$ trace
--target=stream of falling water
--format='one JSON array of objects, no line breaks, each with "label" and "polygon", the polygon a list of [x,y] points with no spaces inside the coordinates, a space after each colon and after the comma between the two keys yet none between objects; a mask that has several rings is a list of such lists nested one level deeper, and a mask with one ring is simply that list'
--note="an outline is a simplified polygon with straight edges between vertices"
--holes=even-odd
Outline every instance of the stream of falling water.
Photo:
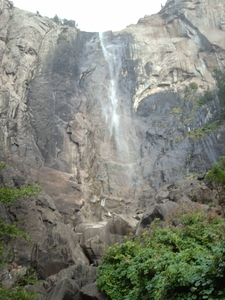
[{"label": "stream of falling water", "polygon": [[112,137],[114,131],[115,136],[117,136],[119,127],[119,116],[117,113],[118,102],[117,95],[117,89],[119,72],[121,67],[121,61],[118,57],[116,46],[112,45],[105,46],[105,42],[104,33],[99,33],[99,36],[102,49],[105,59],[108,64],[110,75],[110,85],[108,91],[108,96],[110,100],[110,102],[108,106],[104,107],[104,112],[106,120],[106,121],[109,125],[110,131],[110,136]]},{"label": "stream of falling water", "polygon": [[[103,87],[104,91],[107,91],[106,95],[107,99],[101,98],[102,111],[104,115],[107,128],[109,132],[109,136],[105,136],[105,140],[109,147],[103,155],[106,155],[106,159],[109,171],[110,169],[109,181],[112,186],[112,191],[117,184],[116,191],[119,185],[120,189],[117,193],[120,197],[125,195],[126,199],[135,199],[135,191],[136,187],[138,170],[137,163],[137,155],[139,148],[136,137],[136,133],[131,112],[131,99],[129,99],[129,93],[126,93],[126,89],[123,90],[124,86],[121,86],[124,77],[122,59],[126,59],[126,44],[120,39],[113,39],[109,31],[104,33],[99,33],[99,39],[104,57],[108,68],[107,72],[108,76],[104,82],[105,86]],[[106,93],[102,93],[103,96]]]},{"label": "stream of falling water", "polygon": [[105,116],[106,122],[109,127],[110,134],[110,138],[115,140],[118,158],[121,160],[129,160],[129,151],[128,147],[127,138],[123,133],[124,132],[123,127],[123,121],[120,115],[119,98],[117,93],[119,86],[118,86],[120,71],[122,66],[120,45],[112,44],[107,44],[107,38],[104,33],[99,33],[99,37],[102,49],[104,56],[109,68],[110,77],[110,81],[108,89],[108,96],[109,100],[108,103],[103,105],[103,111]]}]

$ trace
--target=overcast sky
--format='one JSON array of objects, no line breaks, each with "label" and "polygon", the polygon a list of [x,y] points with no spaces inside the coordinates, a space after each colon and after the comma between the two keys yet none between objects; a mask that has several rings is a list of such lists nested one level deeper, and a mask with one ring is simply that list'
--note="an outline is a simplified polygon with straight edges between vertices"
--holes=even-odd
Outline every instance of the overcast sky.
[{"label": "overcast sky", "polygon": [[14,6],[36,13],[38,11],[43,16],[47,16],[52,18],[57,14],[61,19],[65,18],[69,20],[75,20],[78,24],[79,28],[84,31],[104,31],[111,30],[115,31],[120,30],[131,24],[136,24],[139,18],[144,17],[144,15],[148,15],[156,13],[161,9],[161,4],[165,4],[166,0],[115,0],[111,1],[101,0],[28,0],[13,0]]}]

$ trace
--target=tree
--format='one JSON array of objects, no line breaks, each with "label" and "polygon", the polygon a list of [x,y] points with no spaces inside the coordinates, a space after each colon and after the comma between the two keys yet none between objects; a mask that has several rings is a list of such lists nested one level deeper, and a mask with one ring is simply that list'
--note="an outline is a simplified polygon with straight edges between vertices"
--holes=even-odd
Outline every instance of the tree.
[{"label": "tree", "polygon": [[[23,231],[19,229],[13,224],[8,224],[0,219],[0,269],[4,268],[5,264],[9,263],[10,259],[12,258],[12,254],[10,250],[9,243],[14,240],[20,237],[27,239],[30,237]],[[12,205],[17,199],[25,197],[29,197],[36,194],[40,193],[39,185],[32,185],[28,186],[25,186],[21,188],[16,188],[12,189],[6,186],[0,188],[0,202],[6,205]],[[17,285],[11,290],[6,287],[0,285],[0,299],[9,300],[27,300],[32,299],[35,297],[34,293],[26,292],[21,285]],[[0,170],[6,167],[6,163],[0,165]]]},{"label": "tree", "polygon": [[193,90],[197,90],[198,88],[198,86],[196,82],[191,82],[189,85],[189,87]]},{"label": "tree", "polygon": [[221,206],[223,211],[223,216],[225,213],[225,156],[221,157],[219,162],[213,164],[213,166],[208,172],[205,178],[211,180],[217,192],[218,197],[218,201]]},{"label": "tree", "polygon": [[62,22],[60,18],[56,15],[55,15],[53,19],[54,22],[60,25],[62,24]]},{"label": "tree", "polygon": [[73,20],[71,20],[63,19],[63,25],[71,27],[73,27],[77,28],[78,26],[78,24]]}]

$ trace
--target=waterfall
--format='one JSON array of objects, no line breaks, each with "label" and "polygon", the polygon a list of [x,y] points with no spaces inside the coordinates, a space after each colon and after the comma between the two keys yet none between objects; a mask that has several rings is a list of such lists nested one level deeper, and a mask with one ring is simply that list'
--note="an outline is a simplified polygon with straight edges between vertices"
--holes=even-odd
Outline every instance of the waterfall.
[{"label": "waterfall", "polygon": [[106,122],[108,123],[110,131],[110,135],[112,138],[113,131],[116,137],[118,135],[119,123],[119,116],[117,112],[118,104],[117,94],[119,73],[121,66],[121,60],[118,54],[118,50],[116,45],[106,45],[106,42],[104,37],[104,33],[99,33],[99,37],[102,49],[104,56],[109,68],[110,78],[110,84],[108,88],[108,97],[110,101],[103,109],[105,116]]},{"label": "waterfall", "polygon": [[128,155],[129,151],[128,147],[127,138],[124,134],[123,125],[123,118],[121,118],[121,112],[118,93],[119,87],[119,77],[121,70],[122,65],[121,56],[121,45],[113,44],[108,44],[106,33],[99,33],[99,38],[104,57],[108,65],[109,73],[110,77],[109,86],[107,87],[108,93],[108,101],[103,103],[102,104],[103,112],[105,117],[106,123],[109,128],[110,138],[115,140],[117,152],[118,159],[123,161],[128,159]]},{"label": "waterfall", "polygon": [[135,188],[139,172],[137,162],[137,158],[139,147],[136,137],[136,132],[132,116],[132,100],[128,91],[126,94],[125,77],[127,73],[126,65],[125,68],[122,63],[126,58],[126,45],[124,40],[119,37],[114,37],[108,32],[104,33],[99,33],[99,39],[107,68],[107,72],[103,84],[104,95],[101,99],[102,112],[104,116],[106,124],[106,127],[109,133],[105,135],[104,144],[108,144],[108,147],[103,148],[102,157],[106,157],[107,165],[107,173],[109,169],[109,179],[111,191],[119,186],[122,187],[118,195],[126,195],[126,197],[134,199]]}]

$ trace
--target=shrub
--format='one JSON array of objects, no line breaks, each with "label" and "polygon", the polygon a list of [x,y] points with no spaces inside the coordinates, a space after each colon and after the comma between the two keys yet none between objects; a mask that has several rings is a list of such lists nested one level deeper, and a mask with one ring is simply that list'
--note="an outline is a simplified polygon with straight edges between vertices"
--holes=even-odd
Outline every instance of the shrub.
[{"label": "shrub", "polygon": [[61,43],[65,42],[69,43],[69,40],[67,36],[64,32],[61,32],[58,36],[57,42],[58,44]]},{"label": "shrub", "polygon": [[115,245],[109,248],[106,252],[102,262],[98,269],[98,275],[97,284],[99,289],[107,294],[109,299],[116,300],[146,300],[151,299],[162,300],[214,299],[225,299],[225,287],[223,281],[225,270],[225,246],[224,219],[221,217],[209,215],[203,210],[199,210],[183,213],[174,217],[179,225],[174,227],[169,219],[163,226],[159,226],[159,220],[155,220],[152,224],[149,230],[145,232],[140,238],[135,238],[121,245]]},{"label": "shrub", "polygon": [[217,120],[209,124],[205,124],[205,125],[201,127],[189,132],[189,136],[191,136],[197,139],[200,138],[202,138],[208,134],[218,129],[219,127],[222,123],[222,121],[221,120]]},{"label": "shrub", "polygon": [[219,162],[213,164],[213,166],[208,172],[205,178],[211,180],[217,192],[218,197],[218,201],[222,208],[223,212],[224,215],[225,211],[225,156],[221,157]]},{"label": "shrub", "polygon": [[[28,234],[19,229],[13,224],[7,224],[2,220],[0,218],[0,268],[3,268],[4,265],[8,263],[12,256],[9,245],[10,241],[14,240],[20,237],[24,238],[29,240]],[[8,288],[0,285],[0,299],[9,300],[27,300],[36,298],[35,294],[25,290],[22,286],[21,282],[26,283],[31,283],[34,278],[34,274],[29,269],[29,274],[19,278],[19,280],[16,285],[12,289],[8,289]],[[30,186],[25,186],[21,188],[17,188],[11,189],[7,187],[0,188],[0,202],[6,205],[11,205],[18,199],[22,197],[28,197],[32,195],[40,193],[40,189],[38,185],[32,185]],[[0,170],[4,168],[7,165],[5,164],[0,164]]]},{"label": "shrub", "polygon": [[198,88],[198,87],[197,83],[193,82],[192,81],[189,85],[189,86],[191,89],[192,90],[197,90]]},{"label": "shrub", "polygon": [[198,87],[197,83],[193,82],[191,83],[187,86],[185,88],[184,92],[185,96],[184,101],[185,99],[185,102],[189,101],[194,95],[196,92],[198,88]]},{"label": "shrub", "polygon": [[27,300],[36,299],[37,295],[36,294],[25,290],[24,288],[18,287],[14,289],[10,290],[8,288],[4,287],[0,287],[0,299],[5,300]]},{"label": "shrub", "polygon": [[198,103],[199,107],[203,106],[203,105],[208,103],[212,101],[214,98],[214,96],[212,92],[210,91],[205,91],[203,96],[198,100]]}]

